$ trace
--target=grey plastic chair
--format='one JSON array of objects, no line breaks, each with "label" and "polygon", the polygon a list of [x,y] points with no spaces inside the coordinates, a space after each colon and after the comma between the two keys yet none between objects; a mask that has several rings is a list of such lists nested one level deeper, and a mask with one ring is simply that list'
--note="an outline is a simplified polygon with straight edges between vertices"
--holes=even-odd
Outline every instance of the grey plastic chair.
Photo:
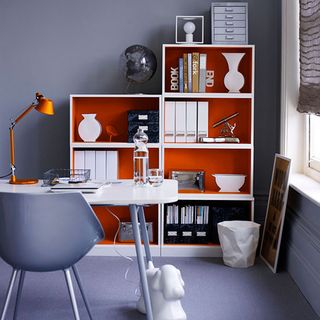
[{"label": "grey plastic chair", "polygon": [[13,269],[1,316],[1,320],[5,318],[14,284],[19,272],[20,276],[14,311],[13,319],[16,319],[26,271],[45,272],[63,270],[65,275],[75,319],[80,319],[72,283],[70,270],[72,269],[90,318],[92,318],[88,302],[85,296],[79,275],[75,264],[99,241],[104,238],[104,232],[98,220],[90,206],[80,193],[50,194],[0,193],[0,257],[10,265]]}]

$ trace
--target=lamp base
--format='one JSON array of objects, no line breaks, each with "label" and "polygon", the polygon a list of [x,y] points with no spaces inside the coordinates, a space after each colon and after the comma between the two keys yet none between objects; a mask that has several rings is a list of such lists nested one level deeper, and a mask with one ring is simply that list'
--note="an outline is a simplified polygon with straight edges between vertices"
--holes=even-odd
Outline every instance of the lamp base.
[{"label": "lamp base", "polygon": [[14,176],[11,176],[10,180],[9,181],[10,184],[15,184],[19,185],[28,184],[34,184],[38,183],[38,179],[18,179]]}]

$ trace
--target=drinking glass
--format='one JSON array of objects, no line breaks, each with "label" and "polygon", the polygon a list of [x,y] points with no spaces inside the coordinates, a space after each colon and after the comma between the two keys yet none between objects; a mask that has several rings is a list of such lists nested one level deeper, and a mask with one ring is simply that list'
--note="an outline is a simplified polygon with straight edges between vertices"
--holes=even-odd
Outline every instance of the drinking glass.
[{"label": "drinking glass", "polygon": [[160,186],[163,182],[163,170],[161,169],[155,168],[153,169],[149,169],[148,171],[148,175],[149,183],[152,187],[156,187]]}]

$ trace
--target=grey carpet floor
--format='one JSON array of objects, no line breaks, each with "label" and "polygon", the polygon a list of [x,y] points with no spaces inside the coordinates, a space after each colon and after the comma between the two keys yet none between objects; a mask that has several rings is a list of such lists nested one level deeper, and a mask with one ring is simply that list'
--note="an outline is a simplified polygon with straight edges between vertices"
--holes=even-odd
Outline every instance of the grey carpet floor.
[{"label": "grey carpet floor", "polygon": [[[284,271],[274,275],[262,262],[258,261],[254,267],[246,269],[237,269],[224,266],[220,259],[190,258],[155,258],[155,265],[159,266],[168,263],[172,264],[181,270],[185,285],[186,294],[182,302],[189,320],[312,320],[319,319],[288,274]],[[132,263],[128,276],[128,280],[124,280],[124,274],[130,262],[120,257],[86,257],[78,265],[95,320],[124,320],[128,319],[141,320],[146,318],[135,310],[136,297],[135,292],[139,278],[136,263]],[[73,316],[64,278],[62,271],[50,273],[27,273],[18,319],[29,320],[72,320]],[[8,265],[0,260],[0,302],[3,303],[5,293],[11,270]],[[77,290],[77,295],[81,319],[88,319]],[[11,302],[7,319],[12,319],[12,304]]]}]

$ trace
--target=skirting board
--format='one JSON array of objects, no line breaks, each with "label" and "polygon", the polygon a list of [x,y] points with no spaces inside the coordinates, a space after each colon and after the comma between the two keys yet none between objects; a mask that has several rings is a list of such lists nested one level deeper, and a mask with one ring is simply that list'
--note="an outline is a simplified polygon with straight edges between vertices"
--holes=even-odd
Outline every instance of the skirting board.
[{"label": "skirting board", "polygon": [[[220,246],[193,246],[185,245],[187,246],[179,245],[175,246],[162,246],[160,250],[160,246],[150,246],[152,256],[191,257],[222,257],[222,252]],[[98,244],[86,255],[91,256],[119,256],[123,255],[128,256],[136,256],[135,248],[134,245],[118,245],[114,246],[112,245],[108,245]]]}]

